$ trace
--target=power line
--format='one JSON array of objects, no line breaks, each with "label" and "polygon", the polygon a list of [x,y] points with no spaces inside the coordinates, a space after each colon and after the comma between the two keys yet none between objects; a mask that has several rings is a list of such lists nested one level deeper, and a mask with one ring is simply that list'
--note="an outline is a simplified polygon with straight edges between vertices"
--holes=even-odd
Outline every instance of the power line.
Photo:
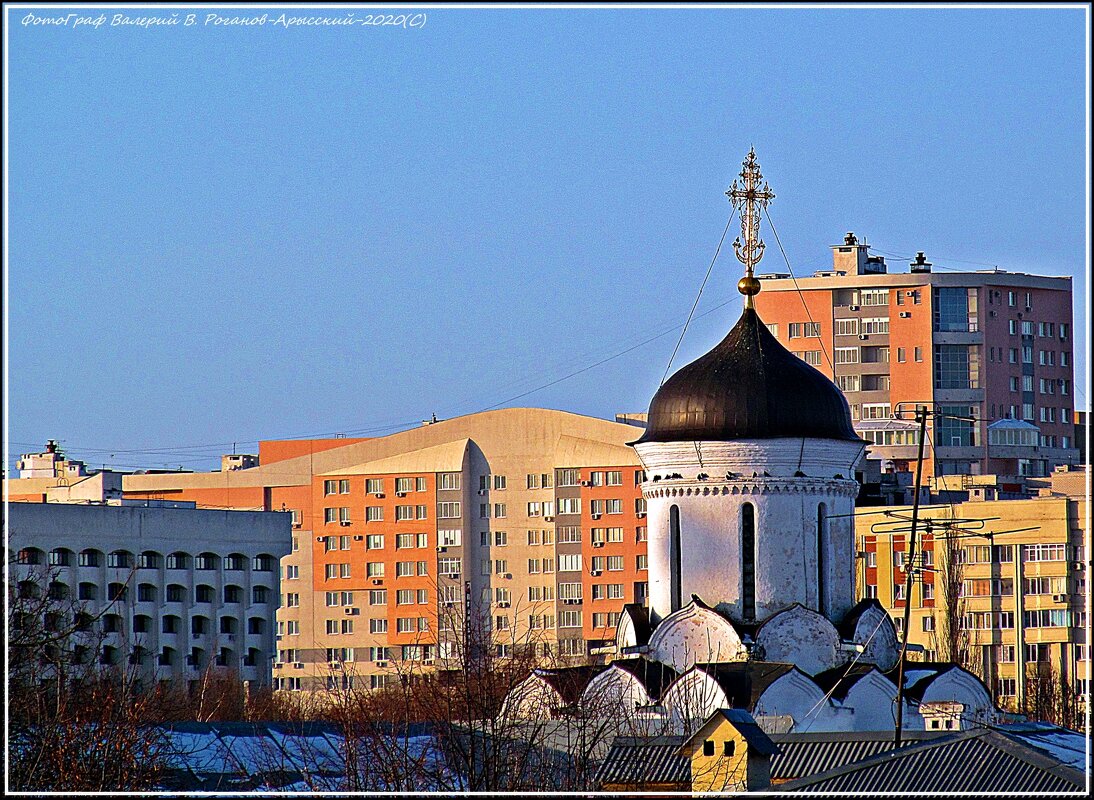
[{"label": "power line", "polygon": [[[771,218],[769,208],[764,207],[763,211],[777,243],[788,269],[811,326],[817,327],[806,302],[786,253],[782,245],[776,229]],[[818,341],[827,361],[834,374],[834,365],[829,355],[825,346],[823,338],[818,336]]]},{"label": "power line", "polygon": [[676,344],[671,354],[660,384],[663,385],[668,376],[673,361],[679,349],[693,316],[722,247],[727,234],[733,220],[736,209],[734,208],[731,212],[714,254],[686,320]]}]

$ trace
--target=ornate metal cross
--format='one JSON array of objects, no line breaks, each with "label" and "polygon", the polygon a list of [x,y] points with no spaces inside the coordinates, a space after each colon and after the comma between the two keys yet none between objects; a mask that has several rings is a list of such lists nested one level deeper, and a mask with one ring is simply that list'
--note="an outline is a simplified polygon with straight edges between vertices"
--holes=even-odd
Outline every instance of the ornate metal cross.
[{"label": "ornate metal cross", "polygon": [[754,148],[750,148],[739,177],[726,193],[740,217],[742,234],[733,243],[737,257],[745,266],[746,274],[738,284],[738,290],[745,295],[745,308],[753,308],[753,296],[759,292],[760,286],[753,274],[754,268],[762,260],[765,244],[759,236],[760,213],[775,196],[762,176]]}]

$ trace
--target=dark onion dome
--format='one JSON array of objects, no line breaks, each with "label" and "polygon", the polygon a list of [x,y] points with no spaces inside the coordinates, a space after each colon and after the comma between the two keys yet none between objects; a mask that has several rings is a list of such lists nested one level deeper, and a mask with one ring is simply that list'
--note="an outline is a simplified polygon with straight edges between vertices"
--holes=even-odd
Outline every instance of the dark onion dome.
[{"label": "dark onion dome", "polygon": [[637,442],[713,441],[799,437],[862,441],[853,429],[847,400],[831,380],[785,349],[774,337],[752,308],[746,308],[737,324],[713,350],[675,373],[657,392],[651,401],[645,433]]}]

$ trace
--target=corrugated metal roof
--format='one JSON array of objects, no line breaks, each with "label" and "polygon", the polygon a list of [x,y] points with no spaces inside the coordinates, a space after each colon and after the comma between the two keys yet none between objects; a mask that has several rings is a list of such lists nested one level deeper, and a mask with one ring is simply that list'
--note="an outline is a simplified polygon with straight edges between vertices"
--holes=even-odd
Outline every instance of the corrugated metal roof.
[{"label": "corrugated metal roof", "polygon": [[[778,735],[772,737],[782,751],[771,760],[771,780],[776,781],[785,781],[818,775],[894,749],[895,745],[892,733],[867,737],[857,733],[844,733],[822,739],[806,738],[796,734]],[[905,739],[905,745],[914,743]]]},{"label": "corrugated metal roof", "polygon": [[776,788],[781,791],[836,792],[870,791],[891,793],[902,792],[1075,792],[1084,789],[1085,779],[1081,773],[1000,733],[982,729],[969,731],[884,753],[828,773],[792,781]]},{"label": "corrugated metal roof", "polygon": [[678,753],[685,738],[673,735],[653,738],[637,737],[618,737],[598,770],[595,780],[597,786],[633,786],[638,789],[655,784],[690,784],[690,760]]}]

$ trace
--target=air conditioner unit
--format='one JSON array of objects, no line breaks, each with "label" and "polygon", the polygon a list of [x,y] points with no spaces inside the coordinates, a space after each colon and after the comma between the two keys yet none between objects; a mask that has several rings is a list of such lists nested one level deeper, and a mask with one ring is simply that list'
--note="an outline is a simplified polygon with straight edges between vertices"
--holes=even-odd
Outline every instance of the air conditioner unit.
[{"label": "air conditioner unit", "polygon": [[317,536],[316,539],[317,542],[323,542],[327,539],[326,538],[325,536]]},{"label": "air conditioner unit", "polygon": [[477,491],[479,496],[484,496],[487,494],[487,490],[483,489],[481,489]]},{"label": "air conditioner unit", "polygon": [[447,551],[447,547],[445,546],[438,546],[437,548],[437,552],[442,553],[448,552]]},{"label": "air conditioner unit", "polygon": [[646,512],[637,512],[636,515],[637,518],[641,519],[646,517]]},{"label": "air conditioner unit", "polygon": [[600,548],[604,546],[604,542],[593,542],[593,547]]},{"label": "air conditioner unit", "polygon": [[1072,569],[1077,570],[1081,570],[1085,569],[1085,562],[1081,561],[1076,561],[1071,564]]},{"label": "air conditioner unit", "polygon": [[354,535],[353,540],[356,541],[362,541],[364,540],[364,536],[362,535]]},{"label": "air conditioner unit", "polygon": [[1067,603],[1069,599],[1067,594],[1057,594],[1052,596],[1053,602],[1060,603]]},{"label": "air conditioner unit", "polygon": [[600,570],[591,570],[591,575],[595,577],[599,577],[602,574]]},{"label": "air conditioner unit", "polygon": [[509,608],[511,603],[507,602],[500,602],[498,603],[497,604],[498,608]]},{"label": "air conditioner unit", "polygon": [[591,517],[592,519],[597,520],[601,518],[601,515],[599,514],[592,514]]},{"label": "air conditioner unit", "polygon": [[994,318],[997,316],[997,312],[993,310],[989,312],[989,316],[993,318]]},{"label": "air conditioner unit", "polygon": [[294,662],[293,665],[292,665],[294,669],[303,669],[305,665],[301,662]]},{"label": "air conditioner unit", "polygon": [[592,485],[592,482],[588,480],[582,480],[581,482],[580,480],[580,485],[584,487],[588,487]]},{"label": "air conditioner unit", "polygon": [[295,529],[299,529],[302,527],[302,523],[292,523],[292,528]]},{"label": "air conditioner unit", "polygon": [[377,578],[372,581],[373,585],[382,585],[383,581],[383,579],[379,579]]},{"label": "air conditioner unit", "polygon": [[385,494],[382,492],[376,492],[374,493],[373,493],[375,497],[380,498],[384,498]]},{"label": "air conditioner unit", "polygon": [[548,522],[553,522],[555,518],[553,517],[555,516],[545,516],[543,519]]},{"label": "air conditioner unit", "polygon": [[345,615],[355,616],[360,614],[360,608],[345,608],[344,611]]},{"label": "air conditioner unit", "polygon": [[373,664],[378,668],[384,668],[388,665],[386,661],[377,661]]},{"label": "air conditioner unit", "polygon": [[396,492],[396,497],[400,497],[401,498],[406,496],[406,492]]},{"label": "air conditioner unit", "polygon": [[869,339],[869,335],[867,334],[859,334],[858,337],[861,340],[867,340]]},{"label": "air conditioner unit", "polygon": [[275,669],[280,669],[284,667],[284,662],[274,662],[273,667]]},{"label": "air conditioner unit", "polygon": [[503,577],[508,580],[508,579],[512,579],[512,574],[510,573],[505,573]]},{"label": "air conditioner unit", "polygon": [[910,318],[911,316],[911,312],[906,311],[903,311],[899,312],[899,317],[902,318]]},{"label": "air conditioner unit", "polygon": [[343,520],[339,522],[341,526],[346,527],[350,526],[352,524],[351,521],[347,520]]},{"label": "air conditioner unit", "polygon": [[849,308],[850,311],[857,311],[861,308],[857,305],[850,305]]}]

